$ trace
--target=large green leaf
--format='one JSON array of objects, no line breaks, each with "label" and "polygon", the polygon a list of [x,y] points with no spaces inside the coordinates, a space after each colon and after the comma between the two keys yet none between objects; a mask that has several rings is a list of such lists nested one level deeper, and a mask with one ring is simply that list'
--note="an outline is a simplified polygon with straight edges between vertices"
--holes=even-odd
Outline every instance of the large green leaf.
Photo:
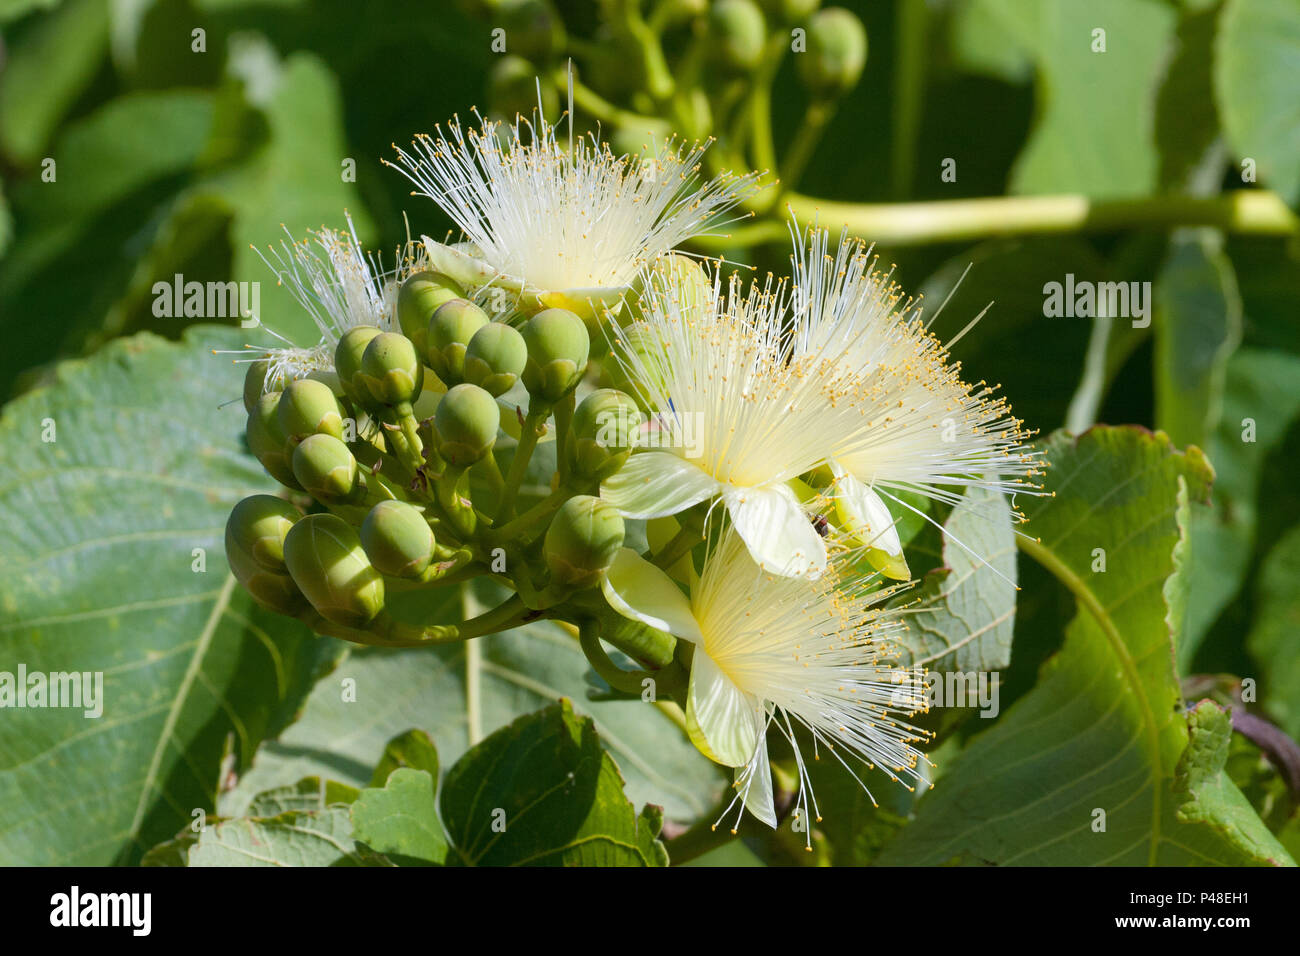
[{"label": "large green leaf", "polygon": [[1268,553],[1255,583],[1256,605],[1254,624],[1247,638],[1247,645],[1253,657],[1262,668],[1256,682],[1260,685],[1259,699],[1293,738],[1300,738],[1300,642],[1296,638],[1300,628],[1300,526],[1292,528]]},{"label": "large green leaf", "polygon": [[1300,3],[1295,0],[1228,0],[1221,15],[1214,74],[1218,107],[1228,139],[1238,158],[1255,160],[1259,182],[1277,191],[1292,204],[1300,203],[1300,97],[1296,96],[1295,77],[1300,71]]},{"label": "large green leaf", "polygon": [[919,665],[938,673],[953,671],[998,671],[1010,663],[1015,617],[1017,576],[1015,538],[1010,507],[1001,493],[974,487],[963,495],[944,523],[944,536],[930,530],[914,548],[921,553],[941,538],[941,564],[926,575],[919,590],[907,592],[901,601],[920,604],[916,611],[904,618],[907,634],[900,639],[906,650],[900,663],[906,666]]},{"label": "large green leaf", "polygon": [[[965,40],[960,48],[969,55],[976,41],[1011,49],[972,58],[971,65],[1009,75],[1018,61],[1012,50],[1032,61],[1035,67],[1036,122],[1012,173],[1011,189],[1020,193],[1078,192],[1096,199],[1146,195],[1155,185],[1157,170],[1152,103],[1175,22],[1172,10],[1156,0],[1096,0],[1086,5],[1070,0],[965,0],[971,9],[962,11]],[[1105,31],[1105,52],[1094,52],[1094,29]]]},{"label": "large green leaf", "polygon": [[648,807],[639,815],[623,793],[623,783],[615,763],[602,747],[591,719],[576,715],[566,699],[560,704],[521,718],[495,733],[464,755],[450,771],[440,793],[442,816],[455,851],[452,860],[468,865],[547,865],[666,866],[667,854],[657,839],[663,816]]},{"label": "large green leaf", "polygon": [[1076,439],[1059,433],[1046,442],[1047,488],[1056,496],[1027,503],[1028,531],[1039,538],[1021,544],[1027,555],[1047,568],[1075,597],[1077,608],[1062,650],[1044,666],[1038,684],[948,765],[938,787],[920,801],[914,821],[880,854],[881,863],[1110,864],[1230,864],[1291,862],[1260,821],[1241,812],[1240,794],[1214,771],[1196,739],[1200,719],[1193,713],[1192,728],[1179,711],[1180,696],[1172,654],[1183,617],[1187,582],[1183,573],[1189,500],[1207,497],[1212,474],[1198,451],[1177,452],[1164,435],[1133,428],[1095,428]]},{"label": "large green leaf", "polygon": [[0,724],[0,804],[6,808],[0,835],[0,862],[101,864],[132,860],[189,821],[193,809],[213,809],[224,755],[233,750],[237,766],[250,760],[260,741],[285,725],[338,647],[294,622],[259,610],[236,585],[223,556],[223,527],[228,510],[241,496],[273,488],[256,462],[242,450],[242,410],[216,406],[240,394],[239,372],[209,350],[237,345],[239,333],[203,327],[178,345],[147,336],[117,341],[91,359],[61,365],[56,383],[6,405],[0,423],[0,654],[6,670],[102,672],[104,716],[87,720],[79,709],[12,709]]},{"label": "large green leaf", "polygon": [[[554,622],[538,622],[516,630],[476,639],[468,644],[401,650],[357,648],[332,675],[313,689],[298,721],[261,749],[252,770],[222,802],[224,815],[241,815],[254,793],[310,775],[325,776],[358,786],[368,784],[374,763],[391,738],[413,727],[426,731],[436,741],[444,765],[453,762],[470,746],[470,728],[486,734],[565,695],[578,701],[577,708],[593,717],[602,742],[620,764],[631,800],[661,804],[671,818],[691,821],[714,805],[725,781],[712,764],[691,745],[667,708],[637,700],[584,701],[588,664],[572,634]],[[455,590],[444,592],[450,601],[435,619],[452,620],[461,613]]]}]

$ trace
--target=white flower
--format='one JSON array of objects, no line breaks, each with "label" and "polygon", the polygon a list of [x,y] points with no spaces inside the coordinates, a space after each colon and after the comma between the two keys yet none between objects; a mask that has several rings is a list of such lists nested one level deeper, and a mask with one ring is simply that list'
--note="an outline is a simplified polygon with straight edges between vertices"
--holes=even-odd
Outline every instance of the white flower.
[{"label": "white flower", "polygon": [[919,300],[905,298],[889,274],[881,274],[864,243],[841,236],[835,256],[828,254],[828,231],[811,229],[806,248],[798,231],[792,227],[795,240],[791,362],[826,380],[842,401],[860,410],[866,427],[828,430],[827,463],[834,476],[837,508],[845,524],[877,539],[876,547],[888,555],[902,554],[886,497],[898,508],[910,508],[897,495],[906,491],[953,504],[966,488],[978,486],[1010,493],[1036,490],[1029,478],[1037,473],[1037,456],[1024,448],[1023,423],[1010,415],[1008,404],[982,381],[972,386],[962,381],[960,363],[950,363],[948,349],[923,324]]},{"label": "white flower", "polygon": [[894,590],[867,591],[875,578],[861,578],[849,569],[858,556],[843,553],[819,580],[769,575],[753,563],[743,542],[729,528],[710,552],[687,598],[664,572],[629,549],[622,550],[601,585],[611,606],[626,616],[694,643],[688,694],[687,723],[692,742],[710,759],[734,769],[738,798],[760,821],[777,826],[765,733],[772,726],[791,743],[801,785],[797,805],[820,819],[797,736],[800,727],[811,735],[819,757],[823,748],[854,773],[845,756],[852,756],[914,790],[909,781],[923,780],[915,745],[927,736],[906,720],[927,707],[922,673],[892,665],[892,635],[901,627],[895,611],[875,606]]},{"label": "white flower", "polygon": [[[821,380],[786,361],[780,343],[781,318],[785,310],[783,287],[753,285],[743,295],[736,279],[724,295],[717,278],[705,296],[684,296],[650,272],[640,304],[645,320],[626,334],[613,332],[613,353],[645,405],[658,410],[669,432],[689,437],[689,449],[636,451],[617,473],[602,483],[601,495],[631,518],[651,518],[674,514],[703,501],[719,498],[755,559],[768,571],[787,575],[820,574],[827,564],[826,546],[789,482],[826,460],[829,427],[837,414]],[[845,405],[842,416],[850,426],[862,416]]]},{"label": "white flower", "polygon": [[482,129],[463,130],[458,119],[436,135],[416,138],[410,153],[398,148],[399,169],[418,188],[416,193],[435,200],[470,242],[453,247],[424,238],[434,268],[471,287],[491,283],[527,295],[543,306],[565,307],[588,316],[601,307],[615,305],[639,270],[654,257],[721,224],[719,216],[754,189],[759,174],[736,177],[726,174],[701,184],[697,170],[705,146],[665,145],[651,161],[616,155],[603,142],[579,139],[566,150],[557,139],[555,128],[542,119],[520,120],[503,129],[499,122],[482,120]]}]

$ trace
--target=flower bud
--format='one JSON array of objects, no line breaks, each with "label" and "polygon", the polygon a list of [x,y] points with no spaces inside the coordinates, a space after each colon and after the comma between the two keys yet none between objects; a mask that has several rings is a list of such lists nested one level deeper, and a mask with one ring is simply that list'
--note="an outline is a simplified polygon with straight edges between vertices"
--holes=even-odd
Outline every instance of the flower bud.
[{"label": "flower bud", "polygon": [[412,342],[398,333],[382,332],[370,340],[363,354],[359,378],[372,400],[385,405],[408,405],[418,397],[423,387],[424,366]]},{"label": "flower bud", "polygon": [[489,322],[478,329],[470,340],[464,354],[463,373],[465,381],[483,388],[495,397],[509,391],[525,368],[528,356],[527,347],[521,334],[515,328],[500,322]]},{"label": "flower bud", "polygon": [[281,395],[277,408],[277,420],[286,440],[286,450],[290,450],[309,435],[322,434],[341,439],[343,413],[338,401],[328,385],[312,379],[297,379],[289,384]]},{"label": "flower bud", "polygon": [[770,22],[785,24],[793,24],[801,22],[815,11],[820,4],[821,0],[760,0],[760,6]]},{"label": "flower bud", "polygon": [[261,396],[247,418],[246,436],[249,449],[270,475],[282,484],[292,488],[300,488],[293,475],[285,435],[279,424],[278,407],[282,392],[268,392]]},{"label": "flower bud", "polygon": [[427,332],[430,319],[437,308],[447,301],[462,296],[465,292],[456,282],[447,276],[433,271],[424,271],[411,275],[402,285],[398,293],[397,308],[398,323],[402,333],[411,340],[420,354],[425,353]]},{"label": "flower bud", "polygon": [[854,14],[842,8],[828,8],[818,12],[807,21],[807,50],[795,56],[796,64],[801,81],[816,96],[829,99],[844,95],[856,85],[863,71],[867,59],[868,39],[864,26]]},{"label": "flower bud", "polygon": [[434,534],[425,518],[417,508],[406,502],[395,500],[385,500],[374,506],[363,521],[360,531],[361,543],[372,565],[383,574],[405,578],[419,578],[431,564],[435,543]]},{"label": "flower bud", "polygon": [[524,385],[534,398],[553,403],[561,398],[577,385],[585,371],[588,359],[590,342],[586,327],[577,315],[565,309],[552,308],[539,312],[523,326],[522,335],[527,346],[528,356],[522,376]]},{"label": "flower bud", "polygon": [[615,340],[614,357],[604,362],[599,384],[617,389],[631,396],[644,411],[651,413],[662,410],[657,407],[655,396],[665,388],[663,381],[643,381],[644,377],[656,375],[661,368],[664,345],[652,327],[644,322],[639,322],[617,331]]},{"label": "flower bud", "polygon": [[284,545],[285,560],[293,580],[321,616],[334,623],[349,627],[363,627],[374,619],[384,607],[384,585],[382,576],[370,563],[355,530],[338,516],[326,513],[306,515],[295,524],[286,537]]},{"label": "flower bud", "polygon": [[281,574],[287,573],[283,557],[283,539],[293,524],[300,516],[298,509],[283,499],[269,495],[259,494],[242,499],[232,510],[226,525],[226,541],[228,549],[232,544],[238,547],[262,568]]},{"label": "flower bud", "polygon": [[572,471],[580,477],[601,482],[615,473],[626,461],[634,445],[638,430],[645,418],[634,400],[623,392],[610,388],[601,388],[592,392],[577,406],[572,421],[566,451]]},{"label": "flower bud", "polygon": [[624,521],[619,510],[601,499],[586,495],[577,495],[565,502],[555,514],[544,538],[545,559],[554,581],[576,589],[594,586],[612,564],[624,540]]},{"label": "flower bud", "polygon": [[356,503],[364,494],[366,487],[353,454],[342,441],[328,435],[313,435],[303,440],[294,451],[292,461],[294,476],[304,489],[320,502],[328,504]]},{"label": "flower bud", "polygon": [[340,338],[335,350],[335,369],[345,393],[351,399],[368,406],[373,400],[359,377],[366,348],[375,337],[381,334],[381,330],[372,326],[356,326],[346,331]]},{"label": "flower bud", "polygon": [[725,69],[745,74],[755,69],[762,60],[766,36],[766,25],[762,12],[752,0],[717,0],[711,7],[709,25],[712,54]]},{"label": "flower bud", "polygon": [[671,253],[657,258],[649,269],[638,274],[632,281],[627,298],[627,321],[644,321],[644,298],[648,289],[668,308],[688,317],[696,314],[709,303],[713,285],[701,265],[694,259],[678,253]]},{"label": "flower bud", "polygon": [[428,324],[425,357],[428,364],[443,382],[450,386],[465,381],[464,365],[468,344],[474,335],[489,322],[488,315],[478,306],[465,298],[456,298],[446,301],[435,311]]},{"label": "flower bud", "polygon": [[434,424],[439,440],[438,453],[450,464],[457,467],[467,467],[482,459],[494,446],[500,421],[500,411],[494,398],[481,387],[463,382],[451,388],[442,398],[435,414]]},{"label": "flower bud", "polygon": [[233,540],[228,532],[226,546],[227,560],[232,572],[241,585],[259,605],[275,612],[290,616],[296,616],[309,608],[309,602],[288,573],[277,573],[267,569],[258,563]]},{"label": "flower bud", "polygon": [[267,379],[271,364],[265,359],[259,359],[250,363],[245,377],[243,391],[243,401],[246,412],[251,413],[262,395],[268,391],[279,391],[283,385],[283,376],[277,376],[277,381],[269,383]]}]

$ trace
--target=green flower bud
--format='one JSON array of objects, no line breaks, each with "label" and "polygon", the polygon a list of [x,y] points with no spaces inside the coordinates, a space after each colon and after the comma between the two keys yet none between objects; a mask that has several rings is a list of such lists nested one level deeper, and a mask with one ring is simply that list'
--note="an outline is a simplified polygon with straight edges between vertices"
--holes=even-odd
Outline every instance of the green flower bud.
[{"label": "green flower bud", "polygon": [[452,279],[440,273],[432,271],[424,271],[411,275],[402,285],[398,293],[397,310],[398,323],[403,334],[412,341],[421,355],[425,352],[427,331],[430,319],[437,308],[447,301],[464,295],[464,290]]},{"label": "green flower bud", "polygon": [[827,8],[813,15],[807,22],[807,50],[795,56],[799,76],[804,85],[817,97],[832,98],[844,95],[856,85],[864,69],[868,52],[868,38],[863,24],[852,12],[841,8]]},{"label": "green flower bud", "polygon": [[635,401],[625,393],[611,388],[600,388],[588,395],[576,408],[566,449],[572,471],[580,477],[601,482],[615,473],[630,456],[639,427],[646,419]]},{"label": "green flower bud", "polygon": [[544,537],[544,555],[554,581],[576,589],[594,586],[612,564],[624,541],[625,528],[621,513],[607,502],[593,496],[579,495],[567,500],[556,513]]},{"label": "green flower bud", "polygon": [[424,366],[412,342],[404,336],[397,333],[383,332],[372,338],[364,351],[359,379],[374,401],[387,405],[408,405],[418,397],[423,388]]},{"label": "green flower bud", "polygon": [[428,568],[432,560],[435,543],[434,534],[421,512],[411,504],[395,500],[386,500],[375,505],[363,521],[360,531],[360,540],[372,565],[383,574],[405,578],[419,578]]},{"label": "green flower bud", "polygon": [[232,510],[226,525],[226,547],[237,546],[262,568],[281,574],[287,573],[283,557],[283,540],[288,531],[300,516],[298,509],[282,498],[261,494],[244,498]]},{"label": "green flower bud", "polygon": [[527,346],[528,358],[521,378],[531,396],[545,402],[556,402],[577,385],[585,371],[589,355],[590,341],[586,327],[577,315],[565,309],[552,308],[539,312],[523,326],[522,335]]},{"label": "green flower bud", "polygon": [[711,53],[725,69],[742,73],[753,71],[762,60],[766,37],[766,25],[762,12],[752,0],[717,0],[711,7],[709,25],[712,40]]},{"label": "green flower bud", "polygon": [[244,406],[247,412],[252,412],[258,401],[266,391],[280,391],[284,384],[282,375],[277,377],[276,381],[268,382],[267,378],[270,368],[269,360],[260,359],[249,363],[244,382],[243,395]]},{"label": "green flower bud", "polygon": [[346,331],[340,338],[335,351],[335,369],[345,393],[348,397],[364,406],[371,404],[372,400],[360,377],[363,357],[367,347],[374,338],[381,334],[381,330],[372,326],[356,326]]},{"label": "green flower bud", "polygon": [[495,397],[509,391],[525,368],[528,355],[527,347],[521,334],[511,326],[500,322],[490,322],[480,327],[473,335],[464,353],[463,372],[465,381],[483,388]]},{"label": "green flower bud", "polygon": [[[644,411],[651,413],[658,411],[654,394],[663,390],[665,383],[640,381],[640,376],[654,373],[660,368],[664,347],[652,327],[642,321],[617,331],[614,351],[616,356],[604,362],[600,379],[601,385],[617,389],[631,396]],[[640,361],[634,362],[634,357]]]},{"label": "green flower bud", "polygon": [[277,420],[287,442],[286,449],[290,450],[309,435],[322,434],[341,439],[343,432],[343,412],[332,390],[324,383],[310,379],[299,379],[290,383],[281,395],[277,409]]},{"label": "green flower bud", "polygon": [[643,300],[648,286],[657,299],[684,315],[695,314],[708,303],[713,286],[702,266],[694,259],[678,253],[672,253],[658,258],[647,272],[638,274],[632,281],[627,299],[627,319],[631,321],[644,321]]},{"label": "green flower bud", "polygon": [[535,62],[545,62],[557,54],[565,46],[565,33],[563,21],[551,4],[545,0],[500,0],[494,16],[500,17],[505,30],[507,52],[524,57]]},{"label": "green flower bud", "polygon": [[292,578],[286,573],[277,573],[267,569],[258,563],[232,539],[228,531],[226,546],[227,560],[234,576],[259,605],[275,612],[290,616],[297,616],[308,609],[309,603]]},{"label": "green flower bud", "polygon": [[821,0],[760,0],[760,5],[770,22],[792,24],[801,22],[816,10],[820,4]]},{"label": "green flower bud", "polygon": [[434,313],[428,323],[425,357],[429,365],[443,382],[450,386],[464,381],[464,363],[468,344],[474,335],[490,321],[487,314],[475,304],[464,298],[455,298],[443,303]]},{"label": "green flower bud", "polygon": [[293,475],[286,438],[279,422],[278,407],[282,392],[268,392],[261,396],[247,418],[246,437],[250,452],[256,457],[270,475],[282,484],[292,488],[300,488]]},{"label": "green flower bud", "polygon": [[434,424],[439,440],[438,453],[450,464],[457,467],[467,467],[482,459],[494,446],[500,421],[500,411],[493,396],[479,386],[463,383],[452,387],[442,398],[435,415]]},{"label": "green flower bud", "polygon": [[353,454],[341,440],[328,435],[313,435],[303,440],[295,450],[292,457],[292,465],[295,478],[307,492],[319,501],[329,504],[355,503],[364,495],[366,487]]},{"label": "green flower bud", "polygon": [[295,524],[286,537],[284,545],[285,560],[293,580],[321,616],[334,623],[349,627],[364,627],[378,615],[384,606],[384,581],[378,571],[370,564],[356,531],[342,519],[333,514],[319,513],[305,516]]}]

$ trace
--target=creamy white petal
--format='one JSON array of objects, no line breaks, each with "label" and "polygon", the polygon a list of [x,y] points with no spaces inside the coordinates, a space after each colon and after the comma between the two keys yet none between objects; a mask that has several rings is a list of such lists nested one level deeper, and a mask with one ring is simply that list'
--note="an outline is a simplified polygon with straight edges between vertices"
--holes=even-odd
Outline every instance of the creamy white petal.
[{"label": "creamy white petal", "polygon": [[778,824],[775,809],[773,785],[766,740],[761,738],[748,768],[737,768],[735,775],[736,781],[740,788],[744,805],[755,817],[772,828],[776,828]]},{"label": "creamy white petal", "polygon": [[741,690],[718,666],[698,644],[692,662],[688,693],[687,726],[692,742],[709,758],[726,766],[742,767],[750,762],[759,740],[755,712],[762,707],[757,699]]},{"label": "creamy white petal", "polygon": [[790,489],[783,484],[769,487],[729,488],[724,490],[723,497],[734,527],[744,541],[754,559],[767,571],[781,575],[817,577],[825,570],[827,561],[826,545]]},{"label": "creamy white petal", "polygon": [[601,496],[620,510],[626,517],[643,519],[675,514],[712,497],[719,489],[719,483],[696,465],[668,452],[651,451],[634,453],[617,473],[601,484]]},{"label": "creamy white petal", "polygon": [[611,607],[625,617],[668,632],[677,637],[698,643],[702,637],[688,599],[662,570],[630,549],[622,548],[601,582],[602,590]]}]

